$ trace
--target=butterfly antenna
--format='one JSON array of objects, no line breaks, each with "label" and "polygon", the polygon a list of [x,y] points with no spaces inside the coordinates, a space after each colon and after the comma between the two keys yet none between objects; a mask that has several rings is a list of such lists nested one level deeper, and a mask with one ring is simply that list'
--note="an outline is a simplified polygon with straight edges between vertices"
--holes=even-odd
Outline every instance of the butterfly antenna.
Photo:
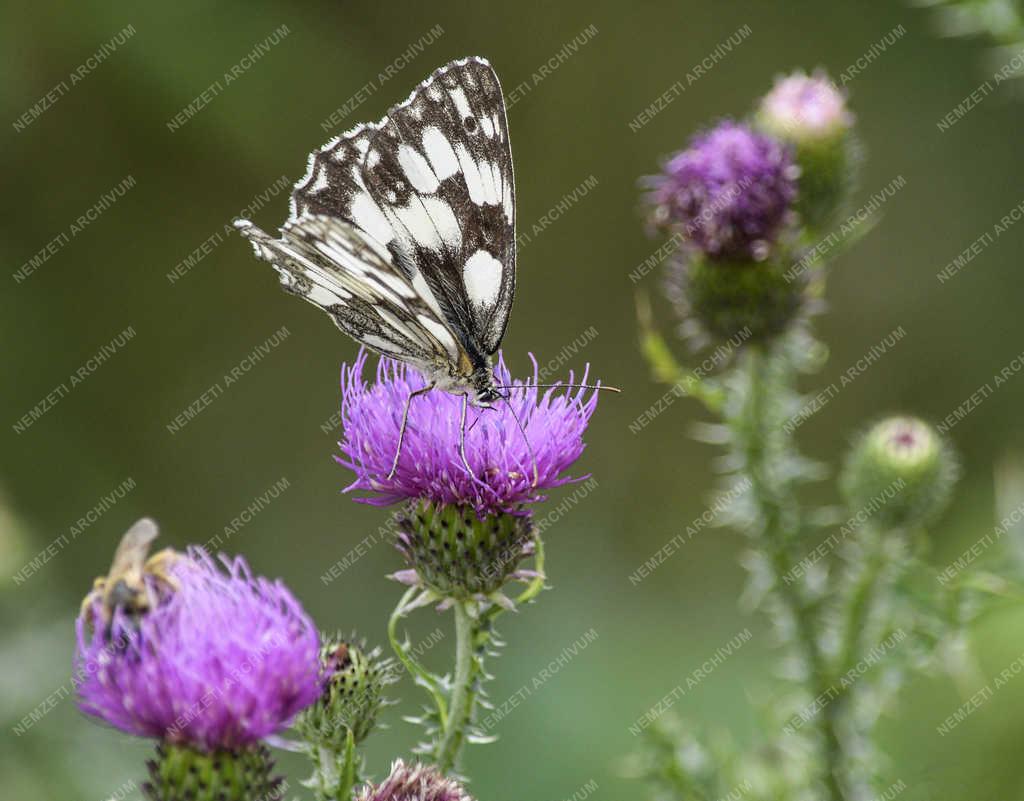
[{"label": "butterfly antenna", "polygon": [[498,385],[496,389],[519,389],[542,388],[554,388],[558,387],[588,389],[603,391],[609,391],[617,393],[622,393],[621,389],[616,387],[605,385],[595,385],[571,383],[557,382],[558,383],[534,384],[508,385]]},{"label": "butterfly antenna", "polygon": [[539,473],[538,464],[535,452],[530,442],[524,427],[519,417],[511,404],[509,395],[505,395],[501,397],[505,402],[507,407],[515,420],[519,429],[521,432],[533,465],[533,478],[532,487],[536,487],[539,482]]}]

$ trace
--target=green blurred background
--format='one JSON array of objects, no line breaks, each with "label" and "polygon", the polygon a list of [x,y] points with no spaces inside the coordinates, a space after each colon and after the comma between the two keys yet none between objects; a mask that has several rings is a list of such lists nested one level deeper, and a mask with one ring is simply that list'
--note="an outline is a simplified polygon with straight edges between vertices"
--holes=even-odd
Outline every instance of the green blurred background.
[{"label": "green blurred background", "polygon": [[[599,185],[520,251],[518,296],[504,350],[515,371],[527,370],[527,351],[551,359],[593,325],[597,335],[569,361],[627,389],[601,402],[580,467],[600,485],[547,532],[551,593],[501,625],[508,644],[489,694],[502,702],[591,627],[599,638],[501,723],[499,744],[470,749],[466,765],[479,799],[566,799],[592,781],[601,800],[637,796],[639,788],[618,777],[616,762],[636,744],[627,726],[734,634],[748,626],[755,638],[677,705],[685,716],[753,738],[756,700],[772,689],[770,627],[740,610],[742,536],[722,529],[704,531],[651,577],[634,587],[627,575],[706,508],[715,450],[689,439],[688,429],[703,416],[691,402],[679,402],[637,435],[627,425],[665,391],[650,380],[636,348],[633,271],[656,247],[639,224],[636,181],[699,127],[722,115],[743,115],[779,72],[822,65],[837,75],[897,25],[907,33],[847,85],[868,152],[863,198],[901,174],[906,180],[870,236],[838,263],[829,287],[830,311],[817,325],[832,354],[823,386],[900,324],[907,337],[799,431],[807,451],[834,464],[854,431],[872,416],[899,409],[941,419],[1022,350],[1020,227],[1011,229],[952,281],[940,285],[934,274],[1021,200],[1023,108],[1004,87],[944,134],[935,124],[991,73],[983,40],[944,40],[927,10],[890,2],[396,3],[136,3],[90,1],[61,6],[46,2],[6,8],[1,28],[4,210],[0,223],[6,270],[12,274],[129,174],[136,186],[20,283],[4,275],[0,317],[6,377],[0,407],[3,466],[0,508],[0,774],[7,799],[101,799],[140,776],[149,747],[89,722],[67,698],[18,736],[17,723],[68,680],[74,614],[93,577],[105,571],[120,533],[144,513],[160,521],[166,545],[208,541],[282,477],[291,486],[230,538],[225,550],[244,553],[258,572],[286,579],[322,628],[356,628],[377,643],[400,589],[384,577],[400,564],[390,547],[379,545],[331,584],[319,577],[387,517],[338,493],[350,478],[332,459],[336,436],[321,429],[337,408],[339,366],[356,347],[311,308],[279,292],[273,272],[231,234],[174,284],[166,275],[281,176],[300,177],[308,151],[361,119],[377,119],[431,70],[453,58],[478,53],[491,59],[507,91],[526,80],[532,88],[509,110],[521,225],[529,226],[592,174]],[[1019,749],[1024,726],[1024,682],[1013,683],[945,738],[934,728],[964,700],[952,681],[915,678],[882,728],[892,779],[906,782],[905,799],[1024,799]],[[1024,383],[1018,376],[952,431],[966,468],[955,507],[934,530],[936,563],[944,564],[993,526],[993,464],[1024,447],[1019,419]],[[971,635],[985,679],[1021,653],[1024,606],[986,615]],[[166,424],[282,325],[292,334],[177,435]],[[744,24],[751,35],[639,132],[628,121]],[[375,774],[411,747],[417,732],[399,718],[418,709],[418,691],[407,681],[395,689],[405,699],[368,746]],[[137,336],[20,434],[14,423],[128,325]],[[28,579],[15,583],[14,574],[128,477],[136,487]],[[13,122],[127,24],[136,33],[22,131]],[[222,75],[282,24],[291,32],[229,85]],[[217,79],[224,87],[195,117],[172,133],[167,122]],[[325,131],[320,123],[372,80],[378,87],[338,128]],[[444,32],[389,81],[377,76],[438,24]],[[286,217],[286,193],[278,192],[254,216],[268,230]],[[532,75],[578,35],[589,40],[540,82]],[[451,621],[424,610],[412,620],[413,640]],[[448,634],[428,658],[442,666],[454,642]],[[288,755],[283,760],[297,790],[305,765]]]}]

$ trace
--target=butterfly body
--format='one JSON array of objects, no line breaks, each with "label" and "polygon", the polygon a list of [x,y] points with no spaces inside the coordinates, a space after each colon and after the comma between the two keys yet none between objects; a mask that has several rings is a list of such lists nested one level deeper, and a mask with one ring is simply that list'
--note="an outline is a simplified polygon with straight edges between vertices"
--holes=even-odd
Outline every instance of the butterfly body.
[{"label": "butterfly body", "polygon": [[462,396],[474,406],[486,408],[502,396],[493,379],[492,360],[504,336],[514,295],[516,263],[514,181],[504,102],[497,76],[485,59],[469,57],[440,67],[378,123],[359,125],[310,154],[306,175],[293,188],[289,218],[276,239],[244,219],[234,224],[252,244],[257,255],[273,264],[285,289],[325,311],[341,330],[371,350],[417,367],[429,386]]}]

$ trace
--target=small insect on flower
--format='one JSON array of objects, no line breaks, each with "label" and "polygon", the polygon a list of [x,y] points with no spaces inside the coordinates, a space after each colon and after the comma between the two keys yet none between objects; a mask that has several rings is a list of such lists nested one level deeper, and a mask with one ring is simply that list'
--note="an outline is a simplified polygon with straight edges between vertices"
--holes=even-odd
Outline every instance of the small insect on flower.
[{"label": "small insect on flower", "polygon": [[326,312],[340,329],[371,350],[415,367],[427,380],[405,398],[401,430],[389,475],[397,472],[411,401],[436,387],[461,398],[460,458],[470,472],[464,441],[468,404],[487,410],[508,395],[495,381],[492,362],[506,331],[516,283],[515,199],[513,170],[504,99],[497,76],[486,59],[474,57],[451,62],[436,71],[376,124],[362,124],[331,140],[309,156],[307,173],[293,188],[290,215],[277,240],[245,219],[234,224],[252,244],[257,256],[273,264],[286,291],[301,297]]},{"label": "small insect on flower", "polygon": [[142,613],[154,604],[154,593],[162,589],[173,589],[177,586],[171,570],[182,556],[168,547],[149,557],[149,549],[160,532],[154,521],[148,518],[141,518],[123,536],[117,548],[108,575],[95,578],[93,589],[82,601],[81,610],[83,614],[95,606],[99,609],[99,622],[108,627],[116,609],[120,608],[128,613]]}]

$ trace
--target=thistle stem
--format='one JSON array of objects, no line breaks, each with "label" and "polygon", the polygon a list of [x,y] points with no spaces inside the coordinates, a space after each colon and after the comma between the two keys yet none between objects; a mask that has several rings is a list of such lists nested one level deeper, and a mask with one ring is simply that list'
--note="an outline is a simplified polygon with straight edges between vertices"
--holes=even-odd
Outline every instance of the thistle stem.
[{"label": "thistle stem", "polygon": [[[756,347],[749,347],[746,354],[748,373],[748,394],[740,423],[741,443],[754,498],[762,521],[762,540],[771,564],[778,600],[794,621],[798,651],[809,666],[816,698],[831,691],[831,676],[818,637],[816,617],[813,610],[805,601],[797,586],[785,579],[794,563],[790,547],[800,523],[787,518],[785,511],[795,509],[795,503],[786,486],[780,486],[771,478],[780,472],[774,461],[774,454],[768,443],[768,430],[771,423],[768,418],[769,380],[766,355]],[[823,780],[829,801],[844,801],[839,775],[843,752],[835,717],[826,710],[816,722],[824,761]],[[789,438],[783,429],[777,436]]]},{"label": "thistle stem", "polygon": [[354,734],[350,729],[347,734],[345,751],[341,774],[341,779],[337,796],[338,801],[349,801],[359,780],[358,773],[358,758],[356,754]]},{"label": "thistle stem", "polygon": [[325,746],[315,746],[310,755],[314,765],[314,775],[311,781],[317,801],[351,801],[355,788],[359,782],[358,764],[353,733],[348,731],[344,751],[340,752]]},{"label": "thistle stem", "polygon": [[437,707],[439,720],[443,729],[446,725],[447,715],[447,702],[435,676],[415,659],[407,645],[399,641],[397,630],[398,621],[406,614],[406,607],[420,589],[416,587],[410,587],[403,596],[390,616],[388,626],[388,637],[393,650],[410,675],[417,677],[428,690]]},{"label": "thistle stem", "polygon": [[441,772],[446,773],[454,767],[465,738],[465,729],[471,717],[475,700],[473,685],[475,677],[474,643],[476,630],[474,619],[470,609],[470,601],[458,601],[453,606],[455,621],[456,643],[455,672],[450,695],[449,713],[442,727],[442,733],[437,745],[436,762]]},{"label": "thistle stem", "polygon": [[836,665],[836,673],[842,675],[852,667],[865,649],[865,643],[868,636],[869,620],[879,586],[883,581],[882,575],[885,564],[883,544],[876,531],[862,531],[861,539],[867,541],[867,550],[860,572],[856,579],[847,609],[842,649]]}]

